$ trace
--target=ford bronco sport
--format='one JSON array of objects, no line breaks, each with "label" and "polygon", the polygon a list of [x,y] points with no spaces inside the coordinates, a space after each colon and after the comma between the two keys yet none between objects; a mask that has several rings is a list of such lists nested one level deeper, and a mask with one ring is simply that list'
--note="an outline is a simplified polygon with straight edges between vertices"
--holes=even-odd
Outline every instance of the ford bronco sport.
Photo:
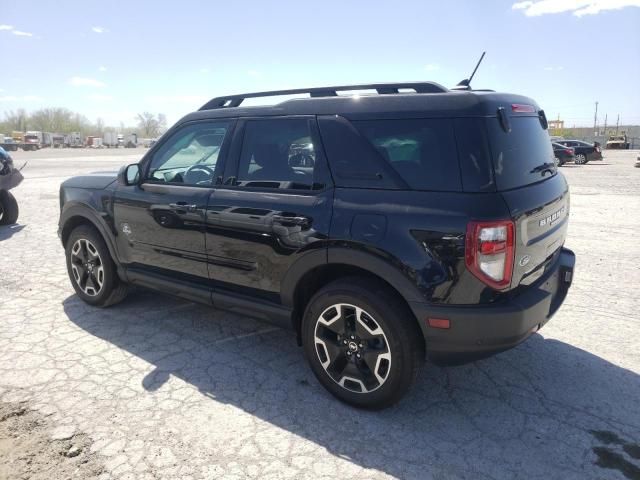
[{"label": "ford bronco sport", "polygon": [[[293,328],[318,381],[339,399],[359,407],[382,408],[399,400],[409,388],[425,355],[442,362],[481,357],[516,346],[543,326],[561,306],[572,280],[574,254],[564,247],[570,209],[568,183],[556,169],[544,112],[528,97],[484,91],[450,90],[431,82],[334,87],[256,93],[215,98],[174,125],[137,163],[122,168],[118,174],[73,177],[61,184],[59,234],[65,249],[69,278],[79,298],[92,305],[106,307],[123,299],[129,286],[139,285]],[[305,93],[309,98],[290,99],[273,106],[242,107],[246,98]],[[371,94],[352,94],[360,89]]]}]

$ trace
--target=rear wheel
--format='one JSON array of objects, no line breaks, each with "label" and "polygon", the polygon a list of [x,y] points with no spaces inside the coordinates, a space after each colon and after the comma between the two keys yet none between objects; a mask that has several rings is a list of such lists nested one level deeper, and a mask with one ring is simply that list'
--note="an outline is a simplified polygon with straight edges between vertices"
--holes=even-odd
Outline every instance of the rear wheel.
[{"label": "rear wheel", "polygon": [[575,163],[580,165],[585,164],[588,162],[587,158],[585,154],[576,154],[575,159]]},{"label": "rear wheel", "polygon": [[380,282],[360,277],[354,277],[334,282],[321,289],[311,300],[306,309],[302,324],[303,342],[306,356],[314,373],[323,386],[339,399],[354,406],[375,409],[387,407],[399,401],[410,387],[424,358],[424,342],[413,315],[389,288]]},{"label": "rear wheel", "polygon": [[17,202],[15,198],[9,191],[5,190],[0,190],[0,225],[8,225],[16,223],[19,215],[19,208]]},{"label": "rear wheel", "polygon": [[119,302],[125,298],[127,291],[127,285],[119,279],[114,262],[102,237],[95,228],[87,225],[81,225],[73,230],[68,239],[65,247],[68,273],[73,287],[80,298],[87,303],[95,306],[106,307]]}]

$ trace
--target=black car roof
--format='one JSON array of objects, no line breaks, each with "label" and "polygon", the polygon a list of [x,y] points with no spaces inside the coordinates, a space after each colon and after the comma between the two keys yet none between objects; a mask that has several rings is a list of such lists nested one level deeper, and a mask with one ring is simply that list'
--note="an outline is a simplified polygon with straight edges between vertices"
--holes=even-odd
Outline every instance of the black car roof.
[{"label": "black car roof", "polygon": [[[540,109],[535,101],[525,96],[490,91],[468,90],[450,90],[431,82],[422,83],[388,84],[374,84],[375,89],[385,93],[353,95],[338,95],[337,91],[350,89],[357,90],[371,85],[361,86],[323,87],[312,89],[298,89],[290,91],[266,92],[262,94],[248,94],[214,98],[203,106],[201,110],[188,114],[179,123],[186,121],[213,118],[278,116],[287,115],[340,115],[350,119],[367,118],[389,118],[400,117],[404,118],[435,117],[458,117],[495,115],[500,106],[511,112],[511,104],[523,104],[535,106],[536,112]],[[312,92],[310,98],[293,98],[275,105],[261,106],[234,106],[234,99],[254,98],[278,93],[282,95],[292,94],[286,92],[307,93]],[[405,85],[424,85],[435,86],[426,93],[405,93],[400,90]],[[313,91],[320,92],[330,91],[334,88],[338,90],[326,96],[314,96]],[[381,85],[396,87],[397,94],[390,90],[388,94]]]}]

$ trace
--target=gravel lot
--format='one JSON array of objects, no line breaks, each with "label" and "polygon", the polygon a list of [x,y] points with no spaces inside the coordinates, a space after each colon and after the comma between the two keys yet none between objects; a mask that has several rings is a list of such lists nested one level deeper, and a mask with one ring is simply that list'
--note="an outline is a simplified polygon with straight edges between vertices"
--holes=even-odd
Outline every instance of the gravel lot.
[{"label": "gravel lot", "polygon": [[[289,478],[296,479],[405,478],[640,479],[640,268],[640,169],[632,167],[638,152],[606,152],[605,161],[561,168],[572,188],[571,220],[567,244],[578,256],[574,283],[564,306],[547,326],[518,348],[470,365],[447,368],[425,365],[415,387],[401,404],[379,413],[362,412],[338,403],[315,381],[292,334],[253,320],[149,292],[137,292],[120,305],[104,310],[92,308],[78,301],[67,278],[62,248],[56,235],[59,185],[66,177],[83,172],[114,170],[120,165],[137,161],[145,150],[129,150],[15,152],[16,163],[29,159],[23,184],[14,190],[22,212],[17,226],[0,227],[0,401],[9,412],[19,408],[45,420],[52,443],[61,428],[83,440],[83,453],[95,468],[75,471],[74,478],[100,473],[100,478]],[[29,448],[29,442],[17,442],[0,427],[0,477],[25,470],[15,449]],[[53,448],[43,468],[51,468],[50,479],[71,468],[52,468],[59,463],[74,461]]]}]

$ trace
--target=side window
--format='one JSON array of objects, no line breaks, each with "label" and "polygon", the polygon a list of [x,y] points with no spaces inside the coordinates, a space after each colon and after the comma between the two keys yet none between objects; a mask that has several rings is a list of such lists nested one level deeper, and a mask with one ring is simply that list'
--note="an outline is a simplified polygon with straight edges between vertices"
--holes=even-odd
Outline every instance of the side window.
[{"label": "side window", "polygon": [[412,189],[440,191],[461,191],[461,183],[455,139],[451,120],[421,119],[371,120],[353,122],[355,126]]},{"label": "side window", "polygon": [[336,115],[318,116],[318,122],[323,143],[336,185],[340,187],[355,188],[397,189],[406,188],[405,183],[393,169],[382,158],[375,149],[354,127],[347,119]]},{"label": "side window", "polygon": [[495,191],[495,185],[493,179],[493,171],[488,143],[486,136],[486,130],[482,119],[478,118],[456,118],[454,124],[463,188],[467,192],[478,192]]},{"label": "side window", "polygon": [[308,190],[313,189],[317,149],[312,138],[311,127],[311,120],[302,118],[285,119],[251,120],[246,122],[237,178],[237,185],[246,187],[263,188],[297,189]]},{"label": "side window", "polygon": [[222,145],[229,132],[232,121],[215,121],[198,123],[187,126],[174,133],[153,155],[147,177],[149,181],[196,186],[204,186],[209,185],[213,182],[216,166]]}]

